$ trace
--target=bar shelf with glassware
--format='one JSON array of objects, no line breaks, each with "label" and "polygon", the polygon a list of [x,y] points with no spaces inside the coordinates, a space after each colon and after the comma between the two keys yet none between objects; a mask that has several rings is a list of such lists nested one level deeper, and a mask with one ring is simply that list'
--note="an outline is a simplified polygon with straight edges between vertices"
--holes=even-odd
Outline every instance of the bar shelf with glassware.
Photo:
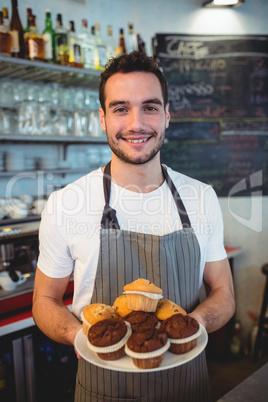
[{"label": "bar shelf with glassware", "polygon": [[[47,173],[52,173],[55,175],[75,174],[84,174],[88,173],[89,169],[83,168],[75,168],[77,169],[72,168],[68,168],[64,169],[62,168],[59,168],[55,169],[43,169],[42,168],[42,172]],[[14,171],[0,171],[0,177],[10,177],[22,172]],[[32,172],[32,170],[25,169],[23,173]],[[36,169],[40,171],[41,171],[41,169]]]},{"label": "bar shelf with glassware", "polygon": [[0,79],[5,78],[35,81],[51,82],[58,83],[65,86],[80,86],[90,88],[98,88],[100,80],[100,72],[98,71],[86,69],[78,69],[74,67],[70,67],[29,60],[8,57],[0,55]]},{"label": "bar shelf with glassware", "polygon": [[20,135],[5,135],[0,132],[0,143],[16,142],[19,143],[56,143],[61,144],[68,143],[69,145],[74,144],[84,144],[82,143],[91,144],[104,144],[108,143],[106,137],[82,137],[68,136],[70,137],[65,136],[59,137],[61,136],[48,136],[30,135],[26,136]]}]

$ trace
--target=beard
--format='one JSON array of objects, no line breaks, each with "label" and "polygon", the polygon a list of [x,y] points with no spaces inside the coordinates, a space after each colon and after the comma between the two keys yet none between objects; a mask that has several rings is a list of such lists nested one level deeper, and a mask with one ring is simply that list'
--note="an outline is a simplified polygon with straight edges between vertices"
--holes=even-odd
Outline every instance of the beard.
[{"label": "beard", "polygon": [[[129,155],[128,153],[121,149],[119,145],[113,141],[113,139],[109,135],[107,131],[107,137],[109,145],[113,153],[121,160],[125,162],[130,164],[139,165],[144,164],[152,160],[158,153],[162,147],[165,139],[165,131],[164,131],[160,133],[159,139],[156,145],[148,152],[141,155],[139,154],[142,152],[137,152],[137,156],[133,155]],[[119,138],[123,137],[120,132]],[[153,133],[153,137],[155,137],[155,133]]]}]

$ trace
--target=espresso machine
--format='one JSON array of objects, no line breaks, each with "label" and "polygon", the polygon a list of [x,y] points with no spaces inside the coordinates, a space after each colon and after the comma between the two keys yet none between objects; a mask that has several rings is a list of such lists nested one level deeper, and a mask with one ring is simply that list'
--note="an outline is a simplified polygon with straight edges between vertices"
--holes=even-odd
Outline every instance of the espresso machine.
[{"label": "espresso machine", "polygon": [[15,270],[17,270],[24,274],[29,273],[33,273],[35,272],[38,253],[38,241],[39,219],[34,221],[17,223],[12,223],[0,226],[0,271],[8,271],[10,275],[13,275],[13,280],[16,280],[16,274]]}]

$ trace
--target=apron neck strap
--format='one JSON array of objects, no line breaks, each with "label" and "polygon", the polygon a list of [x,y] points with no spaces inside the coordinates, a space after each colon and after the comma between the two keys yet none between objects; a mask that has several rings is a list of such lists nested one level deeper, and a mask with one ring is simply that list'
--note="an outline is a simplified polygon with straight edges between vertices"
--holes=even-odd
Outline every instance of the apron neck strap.
[{"label": "apron neck strap", "polygon": [[116,211],[112,208],[109,205],[111,189],[111,173],[110,169],[111,163],[110,161],[105,167],[104,171],[103,182],[103,186],[105,202],[101,223],[101,228],[104,229],[120,229],[116,215]]},{"label": "apron neck strap", "polygon": [[162,165],[161,165],[163,176],[164,174],[165,179],[174,199],[178,211],[182,224],[183,228],[190,228],[191,224],[189,218],[182,200],[175,186],[168,173],[166,168]]}]

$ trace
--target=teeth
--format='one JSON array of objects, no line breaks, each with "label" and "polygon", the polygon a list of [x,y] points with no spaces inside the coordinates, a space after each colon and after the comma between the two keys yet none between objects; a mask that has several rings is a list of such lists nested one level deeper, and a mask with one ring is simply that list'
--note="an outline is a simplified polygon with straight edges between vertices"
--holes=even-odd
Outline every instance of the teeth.
[{"label": "teeth", "polygon": [[140,143],[144,142],[148,140],[148,138],[144,139],[138,140],[127,140],[128,142],[133,143]]}]

